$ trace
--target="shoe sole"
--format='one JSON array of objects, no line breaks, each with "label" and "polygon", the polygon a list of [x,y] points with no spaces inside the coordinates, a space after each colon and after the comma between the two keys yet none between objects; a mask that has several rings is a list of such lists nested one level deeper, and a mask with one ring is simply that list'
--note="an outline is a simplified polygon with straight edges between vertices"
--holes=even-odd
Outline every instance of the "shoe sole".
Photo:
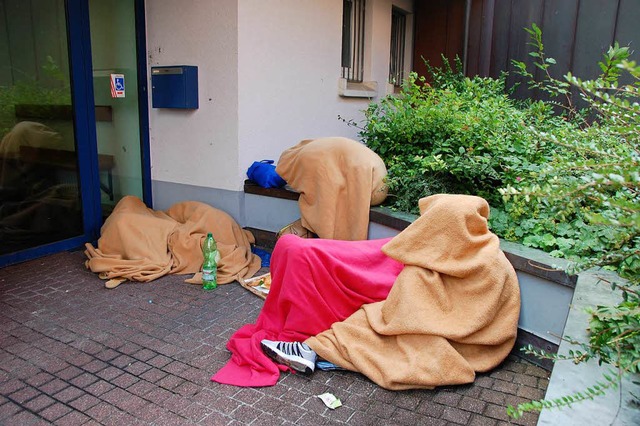
[{"label": "shoe sole", "polygon": [[268,346],[261,343],[261,346],[264,352],[273,359],[280,364],[285,365],[291,368],[296,371],[306,375],[311,375],[314,370],[307,365],[303,363],[293,360],[287,359],[283,357],[277,352]]}]

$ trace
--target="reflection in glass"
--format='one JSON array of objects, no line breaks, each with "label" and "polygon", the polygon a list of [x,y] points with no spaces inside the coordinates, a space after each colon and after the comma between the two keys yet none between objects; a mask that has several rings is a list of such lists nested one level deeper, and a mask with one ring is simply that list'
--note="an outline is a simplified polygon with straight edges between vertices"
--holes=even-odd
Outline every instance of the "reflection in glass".
[{"label": "reflection in glass", "polygon": [[0,2],[0,14],[6,17],[7,29],[0,32],[0,83],[0,255],[14,252],[82,234],[83,230],[70,90],[65,12],[63,0],[33,0],[29,2],[12,1]]},{"label": "reflection in glass", "polygon": [[[140,122],[137,78],[138,74],[137,66],[135,0],[89,0],[89,8],[93,73],[93,90],[95,99],[97,148],[101,161],[111,160],[112,168],[101,173],[103,183],[108,182],[108,189],[101,192],[101,202],[104,217],[108,216],[119,200],[128,194],[143,198]],[[123,83],[122,93],[117,95],[111,91],[112,77],[121,76],[118,80]]]}]

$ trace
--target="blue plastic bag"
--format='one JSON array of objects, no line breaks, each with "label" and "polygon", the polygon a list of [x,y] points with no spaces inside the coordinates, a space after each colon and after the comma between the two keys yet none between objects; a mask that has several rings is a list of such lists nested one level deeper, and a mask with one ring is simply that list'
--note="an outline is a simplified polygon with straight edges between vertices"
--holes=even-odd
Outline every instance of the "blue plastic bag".
[{"label": "blue plastic bag", "polygon": [[259,162],[257,160],[248,168],[247,173],[248,178],[264,188],[275,188],[284,186],[286,183],[276,172],[276,168],[273,160],[263,160]]}]

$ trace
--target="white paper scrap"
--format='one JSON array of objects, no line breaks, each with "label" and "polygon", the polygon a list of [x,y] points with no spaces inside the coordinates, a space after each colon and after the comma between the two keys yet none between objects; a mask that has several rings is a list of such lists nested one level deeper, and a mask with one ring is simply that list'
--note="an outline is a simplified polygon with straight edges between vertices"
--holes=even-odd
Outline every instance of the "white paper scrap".
[{"label": "white paper scrap", "polygon": [[342,404],[340,400],[341,399],[336,398],[333,394],[329,393],[323,393],[325,394],[317,395],[323,402],[327,407],[331,409],[335,409],[343,405]]}]

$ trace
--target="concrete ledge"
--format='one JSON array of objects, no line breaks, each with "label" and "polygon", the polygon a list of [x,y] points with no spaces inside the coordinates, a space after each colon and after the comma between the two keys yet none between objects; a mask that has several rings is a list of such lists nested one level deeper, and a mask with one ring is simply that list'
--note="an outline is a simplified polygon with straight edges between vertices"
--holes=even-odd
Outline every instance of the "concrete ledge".
[{"label": "concrete ledge", "polygon": [[265,188],[260,186],[254,182],[250,180],[245,180],[244,185],[244,192],[248,194],[260,195],[270,197],[291,200],[298,200],[300,194],[297,192],[283,188]]},{"label": "concrete ledge", "polygon": [[[637,399],[640,394],[640,375],[636,374],[623,378],[619,389],[611,389],[603,396],[577,403],[570,408],[543,410],[540,415],[538,425],[640,425],[640,410]],[[589,340],[587,331],[589,316],[584,309],[598,305],[616,305],[620,300],[618,294],[611,291],[609,285],[600,281],[600,276],[607,276],[608,280],[616,277],[610,272],[591,270],[579,274],[573,299],[563,336],[585,343]],[[598,382],[604,382],[603,375],[614,369],[609,365],[600,366],[596,360],[575,365],[571,360],[555,362],[545,398],[551,400],[584,391]],[[559,354],[568,356],[570,350],[581,349],[564,340],[560,343]]]}]

